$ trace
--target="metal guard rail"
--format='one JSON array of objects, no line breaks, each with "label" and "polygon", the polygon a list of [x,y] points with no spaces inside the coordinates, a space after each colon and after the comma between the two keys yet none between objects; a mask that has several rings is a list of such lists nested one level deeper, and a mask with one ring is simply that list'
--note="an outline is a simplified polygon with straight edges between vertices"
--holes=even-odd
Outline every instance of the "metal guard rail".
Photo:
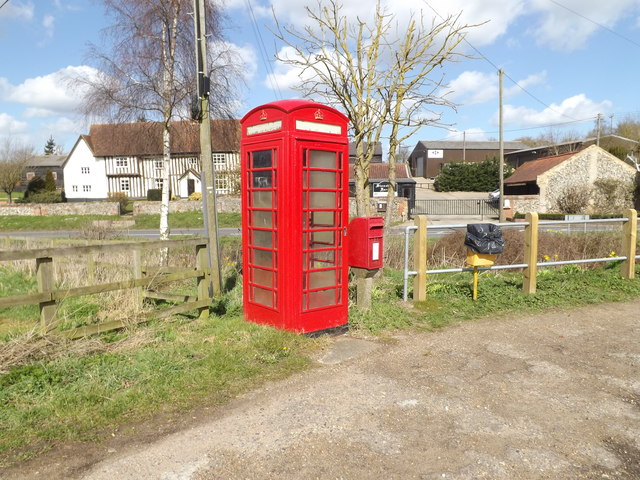
[{"label": "metal guard rail", "polygon": [[[406,226],[404,235],[405,237],[404,260],[403,291],[403,301],[407,302],[408,296],[408,278],[418,274],[418,272],[409,270],[409,233],[418,229],[416,226]],[[627,260],[627,256],[619,256],[615,257],[611,257],[580,260],[537,262],[536,266],[554,266],[572,264],[583,264]],[[557,221],[539,221],[538,226],[546,225],[571,224],[602,223],[620,223],[630,220],[627,218],[616,218],[612,219],[599,219],[579,220]],[[528,264],[513,264],[509,265],[502,265],[487,267],[477,267],[479,271],[519,269],[528,267]],[[425,272],[429,274],[458,273],[468,271],[473,273],[474,267],[463,267],[459,268],[428,270]],[[443,230],[453,230],[467,227],[467,224],[452,224],[432,227],[432,229]],[[500,227],[512,228],[529,226],[529,222],[522,222],[510,223],[496,223]],[[640,255],[636,255],[635,259],[640,260]]]}]

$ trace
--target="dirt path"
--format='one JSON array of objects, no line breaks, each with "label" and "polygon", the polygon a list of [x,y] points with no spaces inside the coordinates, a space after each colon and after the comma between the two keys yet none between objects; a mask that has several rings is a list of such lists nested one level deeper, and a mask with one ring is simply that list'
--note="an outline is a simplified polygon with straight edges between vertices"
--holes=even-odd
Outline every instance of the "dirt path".
[{"label": "dirt path", "polygon": [[72,457],[13,472],[8,478],[37,478],[205,480],[212,479],[561,479],[640,479],[640,300],[526,317],[469,323],[430,333],[397,336],[392,342],[339,338],[320,360],[321,367],[265,387],[205,416],[188,428],[121,451],[111,443],[97,447],[103,460],[77,471]]}]

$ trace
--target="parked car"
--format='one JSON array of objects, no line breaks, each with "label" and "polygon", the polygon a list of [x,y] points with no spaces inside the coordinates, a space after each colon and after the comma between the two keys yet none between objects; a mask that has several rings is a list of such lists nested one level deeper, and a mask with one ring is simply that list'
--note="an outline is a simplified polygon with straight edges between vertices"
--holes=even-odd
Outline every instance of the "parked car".
[{"label": "parked car", "polygon": [[500,190],[498,189],[489,193],[488,196],[489,203],[498,203],[500,198]]}]

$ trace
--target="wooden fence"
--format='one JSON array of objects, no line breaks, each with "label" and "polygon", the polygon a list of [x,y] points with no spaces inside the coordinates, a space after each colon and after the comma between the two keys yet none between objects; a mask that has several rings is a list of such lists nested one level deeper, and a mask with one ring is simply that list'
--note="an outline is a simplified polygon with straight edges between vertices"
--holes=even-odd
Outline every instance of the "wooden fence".
[{"label": "wooden fence", "polygon": [[[10,250],[0,251],[0,262],[24,260],[35,260],[38,291],[34,293],[0,298],[0,308],[35,304],[39,306],[40,319],[39,324],[40,333],[45,334],[51,331],[56,323],[56,314],[60,302],[65,299],[119,290],[135,289],[137,300],[141,306],[145,297],[184,303],[169,308],[153,311],[141,318],[138,322],[147,321],[149,317],[160,318],[197,309],[201,318],[207,318],[212,300],[210,293],[210,270],[206,251],[208,242],[207,238],[191,238],[178,240],[106,243],[92,245]],[[53,258],[74,257],[84,255],[88,257],[88,280],[93,281],[93,255],[101,253],[122,253],[130,252],[131,258],[130,264],[131,278],[126,280],[61,289],[57,289],[53,263]],[[158,250],[190,246],[195,248],[195,266],[190,268],[166,267],[153,269],[142,266],[142,251],[152,249]],[[74,338],[121,328],[131,323],[123,320],[114,320],[64,331],[63,335]],[[195,277],[197,288],[197,296],[177,295],[154,291],[159,285]]]}]

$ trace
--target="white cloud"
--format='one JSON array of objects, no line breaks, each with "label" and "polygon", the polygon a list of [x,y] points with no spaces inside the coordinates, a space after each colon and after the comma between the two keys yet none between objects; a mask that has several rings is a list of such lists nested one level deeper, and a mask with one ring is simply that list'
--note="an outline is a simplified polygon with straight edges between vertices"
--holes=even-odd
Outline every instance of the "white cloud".
[{"label": "white cloud", "polygon": [[54,34],[55,22],[55,17],[51,15],[46,15],[43,20],[42,24],[46,38],[52,38]]},{"label": "white cloud", "polygon": [[[579,94],[568,98],[562,101],[559,105],[553,104],[543,110],[539,111],[526,107],[518,107],[511,105],[505,105],[503,112],[505,125],[530,127],[539,126],[543,126],[575,121],[581,121],[594,118],[599,114],[604,114],[608,112],[612,106],[611,102],[607,100],[597,103],[587,97],[583,94]],[[497,125],[497,115],[493,121]]]},{"label": "white cloud", "polygon": [[12,19],[31,20],[34,15],[34,6],[32,2],[11,1],[5,4],[0,10],[0,19],[8,18]]},{"label": "white cloud", "polygon": [[462,141],[466,138],[467,141],[482,141],[488,139],[487,134],[483,129],[479,128],[471,128],[463,131],[455,130],[450,130],[445,139],[451,141]]},{"label": "white cloud", "polygon": [[10,135],[26,133],[28,130],[28,124],[17,120],[5,113],[0,113],[0,130],[3,134]]},{"label": "white cloud", "polygon": [[28,105],[27,116],[32,117],[39,117],[71,112],[78,106],[82,98],[82,93],[77,86],[72,86],[70,82],[80,76],[92,76],[97,75],[97,70],[87,66],[70,66],[56,72],[46,75],[25,80],[22,84],[13,87],[0,78],[0,92],[4,101]]},{"label": "white cloud", "polygon": [[605,2],[601,0],[562,0],[558,2],[546,0],[531,0],[531,12],[538,16],[537,24],[530,33],[536,38],[537,42],[556,50],[570,51],[585,47],[589,38],[597,31],[601,29],[600,25],[613,29],[617,22],[629,15],[631,10],[638,8],[638,0],[609,0]]},{"label": "white cloud", "polygon": [[[497,99],[499,91],[499,79],[497,73],[487,73],[475,71],[466,71],[450,82],[446,89],[447,98],[457,103],[467,105],[480,104]],[[546,82],[547,76],[546,70],[538,73],[532,74],[521,80],[516,80],[517,84],[504,89],[504,97],[510,97],[522,93],[523,89]]]}]

